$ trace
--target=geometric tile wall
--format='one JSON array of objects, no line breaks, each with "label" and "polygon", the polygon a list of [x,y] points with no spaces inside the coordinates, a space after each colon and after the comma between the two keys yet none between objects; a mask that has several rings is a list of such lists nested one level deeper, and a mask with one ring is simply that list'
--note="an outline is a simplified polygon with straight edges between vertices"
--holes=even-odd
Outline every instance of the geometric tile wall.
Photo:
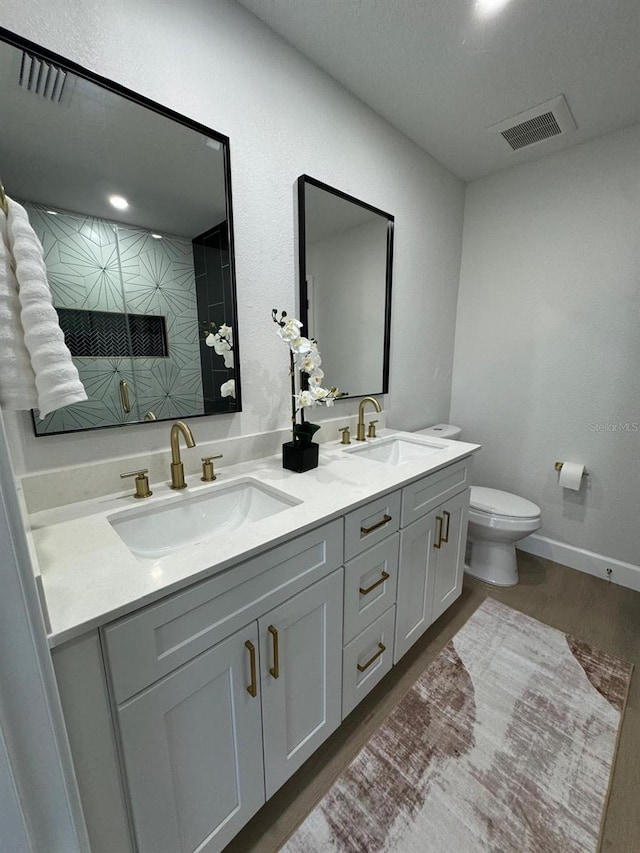
[{"label": "geometric tile wall", "polygon": [[[63,211],[51,216],[45,206],[24,202],[33,228],[43,245],[48,278],[56,307],[92,311],[159,315],[165,318],[168,355],[164,357],[74,357],[89,399],[54,412],[41,421],[37,412],[34,420],[37,435],[143,421],[147,412],[153,412],[158,420],[204,414],[199,350],[201,336],[198,317],[192,241],[166,235],[157,240],[145,229]],[[121,406],[120,382],[123,378],[128,383],[132,411],[126,415]]]}]

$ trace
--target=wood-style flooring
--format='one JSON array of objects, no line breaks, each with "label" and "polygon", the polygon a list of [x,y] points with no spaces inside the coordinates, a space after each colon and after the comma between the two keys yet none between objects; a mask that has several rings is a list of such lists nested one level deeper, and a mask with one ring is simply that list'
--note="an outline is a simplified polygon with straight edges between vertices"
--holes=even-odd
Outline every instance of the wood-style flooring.
[{"label": "wood-style flooring", "polygon": [[504,589],[490,587],[466,576],[462,596],[427,632],[327,741],[257,814],[226,849],[224,853],[274,853],[321,798],[334,780],[356,755],[373,732],[439,651],[488,595],[543,622],[635,664],[619,745],[603,834],[602,853],[640,853],[640,672],[640,593],[522,552],[518,552],[520,583],[515,587]]}]

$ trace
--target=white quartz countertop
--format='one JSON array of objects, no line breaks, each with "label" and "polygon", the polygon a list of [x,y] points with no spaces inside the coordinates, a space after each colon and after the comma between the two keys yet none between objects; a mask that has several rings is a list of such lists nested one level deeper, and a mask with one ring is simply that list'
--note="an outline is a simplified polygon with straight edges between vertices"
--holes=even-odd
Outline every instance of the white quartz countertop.
[{"label": "white quartz countertop", "polygon": [[[153,496],[140,502],[132,494],[107,496],[31,514],[29,535],[41,575],[50,624],[49,645],[56,646],[178,590],[231,567],[241,561],[341,515],[381,495],[474,453],[480,445],[429,438],[423,443],[441,446],[440,450],[418,462],[399,465],[386,464],[350,453],[340,444],[321,444],[319,467],[303,474],[283,470],[280,455],[219,468],[216,482],[202,483],[197,476],[187,478],[188,489],[173,492],[167,483],[152,483]],[[190,545],[156,559],[135,557],[109,523],[109,517],[128,509],[184,501],[207,490],[219,489],[249,477],[300,501],[270,517],[245,524],[236,530]],[[369,445],[391,434],[417,442],[423,437],[384,429]]]}]

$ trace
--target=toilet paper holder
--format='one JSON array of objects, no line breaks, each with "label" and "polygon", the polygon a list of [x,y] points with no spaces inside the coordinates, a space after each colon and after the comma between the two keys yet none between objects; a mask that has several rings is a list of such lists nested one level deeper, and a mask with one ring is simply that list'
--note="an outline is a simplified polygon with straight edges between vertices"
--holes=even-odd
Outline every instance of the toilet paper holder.
[{"label": "toilet paper holder", "polygon": [[[554,467],[557,472],[561,471],[564,463],[561,461],[557,461],[554,463]],[[583,472],[582,476],[589,476],[589,472],[585,469]]]}]

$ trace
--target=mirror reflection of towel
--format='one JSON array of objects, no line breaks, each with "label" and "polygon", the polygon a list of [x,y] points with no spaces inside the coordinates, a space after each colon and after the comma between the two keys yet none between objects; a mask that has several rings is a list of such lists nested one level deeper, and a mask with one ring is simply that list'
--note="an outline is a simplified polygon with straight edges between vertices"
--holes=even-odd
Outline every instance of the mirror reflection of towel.
[{"label": "mirror reflection of towel", "polygon": [[[15,201],[7,199],[9,210],[7,218],[0,211],[0,234],[3,244],[0,250],[0,317],[2,340],[0,361],[0,402],[6,409],[27,409],[38,407],[41,418],[61,407],[87,399],[87,395],[64,339],[52,301],[41,244],[30,225],[26,211]],[[24,352],[26,347],[30,364],[25,366]]]}]

